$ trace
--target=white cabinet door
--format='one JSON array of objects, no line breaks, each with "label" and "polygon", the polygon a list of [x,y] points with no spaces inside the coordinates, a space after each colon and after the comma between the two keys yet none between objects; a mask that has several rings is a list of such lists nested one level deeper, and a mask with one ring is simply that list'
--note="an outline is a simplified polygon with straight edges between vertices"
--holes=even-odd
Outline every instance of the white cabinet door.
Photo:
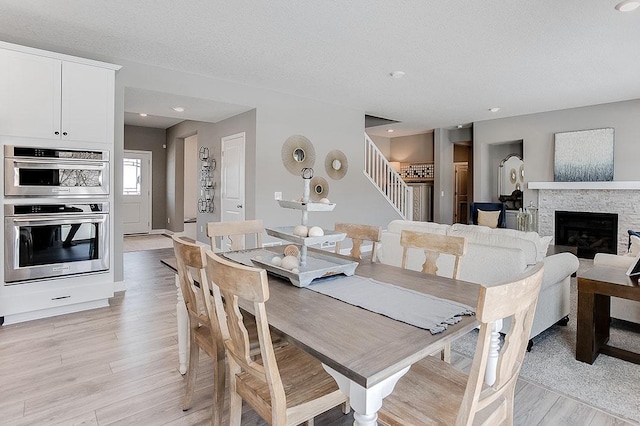
[{"label": "white cabinet door", "polygon": [[60,138],[61,61],[54,59],[8,50],[0,49],[0,134],[5,135],[56,139]]},{"label": "white cabinet door", "polygon": [[107,69],[70,62],[62,61],[62,139],[72,141],[101,142],[111,142],[113,138],[114,100],[114,72]]},{"label": "white cabinet door", "polygon": [[114,70],[9,50],[0,49],[0,134],[6,135],[74,141],[109,143],[113,141],[114,99],[114,83],[115,75]]}]

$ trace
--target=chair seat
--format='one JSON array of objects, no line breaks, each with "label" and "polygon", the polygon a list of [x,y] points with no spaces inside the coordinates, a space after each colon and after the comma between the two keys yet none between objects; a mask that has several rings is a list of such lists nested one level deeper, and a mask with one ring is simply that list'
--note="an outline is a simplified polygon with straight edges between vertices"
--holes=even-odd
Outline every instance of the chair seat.
[{"label": "chair seat", "polygon": [[[435,357],[429,356],[420,361],[412,366],[409,372],[398,381],[391,395],[384,399],[382,409],[378,412],[380,422],[391,426],[400,425],[454,425],[462,402],[468,379],[468,375]],[[491,390],[485,386],[485,391]]]},{"label": "chair seat", "polygon": [[[285,392],[287,405],[287,424],[297,425],[309,418],[308,410],[298,417],[296,407],[300,407],[306,404],[311,404],[317,407],[316,416],[334,407],[347,400],[346,396],[340,391],[335,381],[323,368],[320,362],[291,343],[274,349],[276,360]],[[265,407],[270,407],[271,399],[269,388],[267,384],[257,379],[249,373],[243,372],[238,375],[236,384],[238,393],[245,399],[251,401],[262,400]],[[322,394],[327,394],[322,398],[318,399]],[[261,364],[262,360],[258,359],[257,363]]]}]

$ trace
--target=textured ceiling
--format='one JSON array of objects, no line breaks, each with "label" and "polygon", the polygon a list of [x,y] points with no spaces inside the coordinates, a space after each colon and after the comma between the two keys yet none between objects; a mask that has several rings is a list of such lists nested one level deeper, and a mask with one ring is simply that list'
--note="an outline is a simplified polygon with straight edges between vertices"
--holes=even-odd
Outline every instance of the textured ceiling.
[{"label": "textured ceiling", "polygon": [[[267,88],[364,110],[367,114],[403,122],[392,126],[414,132],[501,117],[640,98],[640,10],[625,14],[615,11],[616,0],[560,0],[513,1],[495,0],[356,0],[346,1],[288,0],[252,1],[178,0],[1,0],[0,5],[0,39],[39,47],[61,46],[105,58],[120,58]],[[399,69],[407,73],[403,79],[392,79],[388,73]],[[497,114],[487,110],[495,105],[502,108]]]}]

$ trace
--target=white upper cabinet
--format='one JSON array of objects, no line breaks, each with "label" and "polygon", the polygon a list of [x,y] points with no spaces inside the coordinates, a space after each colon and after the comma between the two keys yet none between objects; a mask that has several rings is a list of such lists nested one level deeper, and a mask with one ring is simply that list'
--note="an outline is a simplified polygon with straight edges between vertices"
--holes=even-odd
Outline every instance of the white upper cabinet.
[{"label": "white upper cabinet", "polygon": [[101,142],[112,142],[113,138],[114,108],[114,72],[110,70],[76,63],[62,61],[62,108],[61,123],[62,139],[74,141]]},{"label": "white upper cabinet", "polygon": [[0,49],[0,134],[4,135],[64,140],[68,141],[113,143],[114,106],[114,86],[115,72],[113,68],[107,68],[11,50]]},{"label": "white upper cabinet", "polygon": [[[21,136],[43,138],[60,138],[61,86],[61,60],[26,54],[14,51],[0,49],[0,134],[14,136]],[[54,132],[59,132],[57,137]]]}]

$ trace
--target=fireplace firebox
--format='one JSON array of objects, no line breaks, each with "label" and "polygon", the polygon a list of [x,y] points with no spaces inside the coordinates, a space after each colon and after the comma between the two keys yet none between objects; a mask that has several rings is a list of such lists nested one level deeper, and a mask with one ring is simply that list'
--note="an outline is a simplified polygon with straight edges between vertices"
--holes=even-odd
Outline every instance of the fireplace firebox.
[{"label": "fireplace firebox", "polygon": [[617,254],[618,215],[610,213],[576,212],[567,211],[555,211],[555,244],[559,245],[572,246],[577,247],[578,257],[582,258],[591,259],[598,253],[606,253]]}]

